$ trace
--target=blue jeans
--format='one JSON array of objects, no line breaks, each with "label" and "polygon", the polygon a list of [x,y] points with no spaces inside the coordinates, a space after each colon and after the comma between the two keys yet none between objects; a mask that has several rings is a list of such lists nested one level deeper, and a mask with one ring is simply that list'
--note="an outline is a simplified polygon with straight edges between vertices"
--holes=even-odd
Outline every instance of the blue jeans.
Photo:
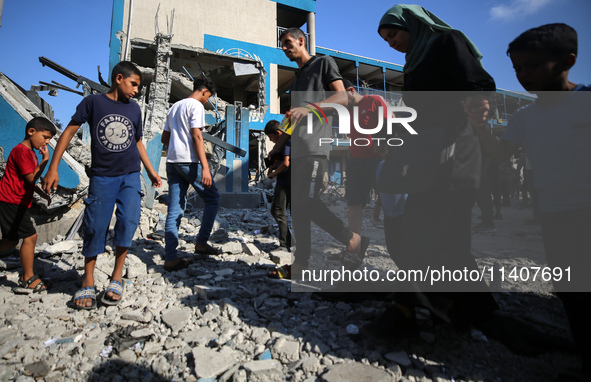
[{"label": "blue jeans", "polygon": [[115,245],[119,247],[129,248],[138,225],[141,211],[141,183],[139,171],[117,176],[91,176],[88,195],[84,201],[86,206],[83,219],[84,227],[83,256],[88,257],[93,257],[105,252],[105,240],[113,212],[114,205],[116,206]]},{"label": "blue jeans", "polygon": [[169,189],[169,197],[168,212],[165,227],[165,261],[172,261],[178,258],[177,250],[178,242],[178,230],[186,205],[186,195],[189,185],[192,185],[195,190],[204,202],[204,209],[199,232],[196,241],[197,244],[206,244],[210,236],[220,204],[220,196],[213,180],[211,187],[205,188],[200,183],[202,171],[202,167],[197,163],[167,163],[166,166]]}]

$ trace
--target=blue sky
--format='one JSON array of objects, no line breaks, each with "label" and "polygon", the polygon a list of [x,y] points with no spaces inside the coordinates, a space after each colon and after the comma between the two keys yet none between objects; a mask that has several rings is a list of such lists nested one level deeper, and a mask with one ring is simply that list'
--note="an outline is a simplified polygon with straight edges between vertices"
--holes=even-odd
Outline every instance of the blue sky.
[{"label": "blue sky", "polygon": [[[38,56],[44,56],[79,74],[97,81],[97,65],[100,65],[104,78],[108,78],[108,57],[112,1],[108,0],[5,0],[0,31],[0,70],[26,89],[40,81],[50,82],[54,80],[74,88],[74,82],[54,71],[41,65],[38,61]],[[417,0],[413,3],[424,6],[449,24],[467,34],[476,44],[483,54],[483,65],[495,79],[498,87],[516,91],[522,90],[515,78],[510,61],[505,54],[508,43],[526,29],[552,22],[564,22],[574,27],[579,34],[579,54],[577,63],[571,72],[570,78],[574,82],[591,84],[591,24],[588,19],[591,12],[591,0]],[[376,32],[380,18],[388,8],[397,3],[380,0],[350,1],[346,0],[318,0],[316,19],[317,45],[359,55],[404,65],[404,55],[389,48]],[[46,92],[41,94],[54,108],[57,118],[67,123],[81,97],[60,90],[58,97],[49,97]]]}]

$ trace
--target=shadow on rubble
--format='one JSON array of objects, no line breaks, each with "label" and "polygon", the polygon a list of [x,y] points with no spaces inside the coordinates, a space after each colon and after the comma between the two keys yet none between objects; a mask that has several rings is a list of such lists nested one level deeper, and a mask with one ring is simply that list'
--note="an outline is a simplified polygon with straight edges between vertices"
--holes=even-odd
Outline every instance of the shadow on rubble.
[{"label": "shadow on rubble", "polygon": [[[59,261],[61,268],[56,267],[56,261],[49,259],[50,256],[44,256],[40,254],[36,254],[34,265],[34,274],[39,276],[44,282],[48,288],[47,293],[68,293],[72,289],[74,284],[79,278],[79,274],[72,263],[71,264],[64,255]],[[13,253],[0,259],[3,262],[4,274],[0,279],[0,286],[4,286],[10,289],[17,288],[16,277],[8,277],[9,274],[17,273],[19,278],[22,271],[20,263],[19,253],[16,249]],[[32,292],[30,295],[35,296]]]},{"label": "shadow on rubble", "polygon": [[[198,308],[197,325],[208,326],[213,322],[222,332],[204,342],[191,344],[214,348],[228,346],[250,355],[254,359],[263,359],[265,353],[287,365],[292,375],[301,369],[305,361],[307,372],[324,370],[342,359],[385,368],[397,375],[429,376],[434,379],[454,376],[471,379],[481,376],[484,368],[488,377],[511,381],[513,371],[509,368],[498,367],[516,356],[506,346],[478,331],[456,331],[451,325],[431,320],[427,311],[418,310],[420,337],[389,342],[368,338],[359,329],[378,316],[392,303],[389,294],[355,294],[344,300],[323,298],[317,293],[290,292],[290,282],[267,278],[268,268],[238,257],[233,261],[228,259],[222,260],[211,257],[205,261],[197,261],[188,268],[177,272],[161,274],[174,286],[190,288],[194,292],[180,299],[185,306]],[[560,302],[554,297],[523,293],[495,294],[504,310],[523,316],[524,305],[528,307],[531,320],[527,324],[552,337],[568,337],[568,327]],[[553,349],[535,348],[535,344],[523,344],[522,348],[511,349],[534,359],[542,367],[557,350],[568,350],[569,344],[560,343]],[[540,380],[547,380],[547,368],[536,367],[526,372]]]},{"label": "shadow on rubble", "polygon": [[126,381],[127,382],[166,382],[170,380],[151,370],[138,364],[126,362],[120,359],[109,359],[108,361],[104,362],[97,366],[91,371],[87,380],[89,382],[101,382],[105,381],[120,382]]}]

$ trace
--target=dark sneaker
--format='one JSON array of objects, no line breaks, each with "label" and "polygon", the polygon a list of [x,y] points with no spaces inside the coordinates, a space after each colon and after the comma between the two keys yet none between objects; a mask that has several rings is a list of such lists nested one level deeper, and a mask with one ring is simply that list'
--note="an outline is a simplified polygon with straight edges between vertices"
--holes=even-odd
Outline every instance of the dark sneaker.
[{"label": "dark sneaker", "polygon": [[361,328],[362,333],[368,337],[377,340],[390,341],[395,340],[406,339],[418,336],[419,334],[416,318],[408,318],[399,309],[394,306],[390,306],[378,317]]}]

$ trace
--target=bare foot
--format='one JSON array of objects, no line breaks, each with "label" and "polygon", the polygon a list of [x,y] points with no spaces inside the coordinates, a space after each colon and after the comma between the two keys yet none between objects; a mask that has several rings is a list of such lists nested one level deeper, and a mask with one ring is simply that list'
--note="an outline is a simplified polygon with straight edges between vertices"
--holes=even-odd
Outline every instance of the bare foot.
[{"label": "bare foot", "polygon": [[346,251],[350,253],[356,253],[360,251],[361,243],[361,237],[358,233],[353,233],[353,235],[348,244],[346,248]]}]

